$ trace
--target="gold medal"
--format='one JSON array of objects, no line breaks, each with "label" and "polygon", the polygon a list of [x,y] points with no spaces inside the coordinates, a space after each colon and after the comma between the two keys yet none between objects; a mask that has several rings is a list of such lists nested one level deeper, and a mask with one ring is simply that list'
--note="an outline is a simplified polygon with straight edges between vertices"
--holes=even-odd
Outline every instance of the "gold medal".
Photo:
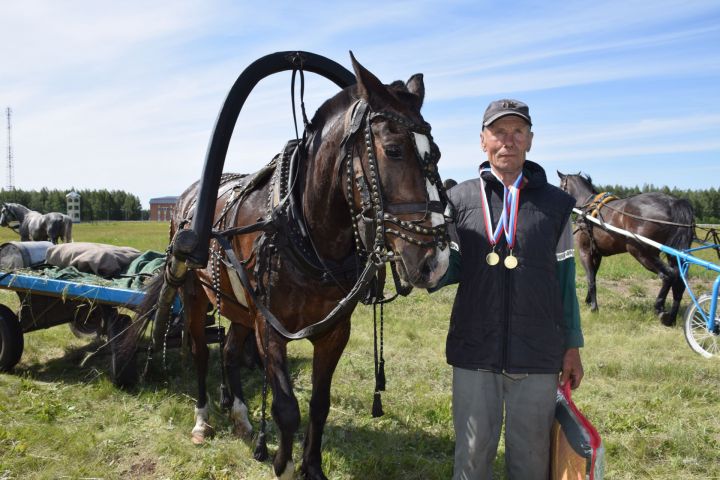
[{"label": "gold medal", "polygon": [[513,256],[511,252],[504,260],[504,266],[508,269],[514,269],[517,267],[518,263],[517,257]]},{"label": "gold medal", "polygon": [[490,266],[494,266],[498,264],[500,259],[499,255],[494,251],[493,251],[486,255],[486,261]]}]

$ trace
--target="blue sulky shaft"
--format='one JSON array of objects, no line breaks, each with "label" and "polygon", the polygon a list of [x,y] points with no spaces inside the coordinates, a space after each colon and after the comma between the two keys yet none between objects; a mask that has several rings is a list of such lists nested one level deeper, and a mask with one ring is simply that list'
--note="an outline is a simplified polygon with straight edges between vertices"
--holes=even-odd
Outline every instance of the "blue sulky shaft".
[{"label": "blue sulky shaft", "polygon": [[[145,292],[136,290],[92,284],[87,284],[11,272],[0,272],[0,288],[29,293],[73,300],[93,301],[116,306],[131,308],[139,305],[145,297]],[[172,309],[176,312],[180,310],[180,303],[177,297]]]}]

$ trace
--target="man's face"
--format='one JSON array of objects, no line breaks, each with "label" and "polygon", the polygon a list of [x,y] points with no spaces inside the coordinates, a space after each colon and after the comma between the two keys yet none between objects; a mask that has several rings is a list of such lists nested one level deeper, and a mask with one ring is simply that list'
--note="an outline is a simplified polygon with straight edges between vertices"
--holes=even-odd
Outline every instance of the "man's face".
[{"label": "man's face", "polygon": [[493,169],[499,174],[519,174],[526,159],[526,153],[530,150],[532,141],[533,135],[527,122],[518,116],[508,115],[497,120],[483,130],[481,134],[481,144]]}]

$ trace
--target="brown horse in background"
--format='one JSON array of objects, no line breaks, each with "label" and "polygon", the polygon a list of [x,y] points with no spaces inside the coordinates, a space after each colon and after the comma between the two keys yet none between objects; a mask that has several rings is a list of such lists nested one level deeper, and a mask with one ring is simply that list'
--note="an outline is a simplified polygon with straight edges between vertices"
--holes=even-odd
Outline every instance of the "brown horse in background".
[{"label": "brown horse in background", "polygon": [[[658,192],[643,193],[624,199],[618,199],[606,193],[599,193],[592,184],[590,177],[579,174],[563,174],[558,171],[561,189],[567,192],[576,199],[576,207],[609,224],[679,250],[690,248],[694,233],[694,214],[689,201]],[[667,264],[661,259],[659,250],[644,243],[607,230],[578,216],[575,238],[588,283],[588,291],[585,301],[593,311],[597,311],[596,286],[596,275],[603,257],[628,252],[647,269],[659,275],[663,284],[654,303],[654,310],[665,326],[674,326],[685,286],[674,258],[669,256]],[[672,287],[673,302],[669,312],[665,311],[665,300]]]},{"label": "brown horse in background", "polygon": [[[445,273],[449,259],[441,201],[444,194],[436,165],[440,153],[420,112],[424,97],[423,75],[385,85],[352,58],[357,82],[323,104],[306,127],[305,138],[296,152],[278,155],[275,163],[253,175],[223,175],[215,212],[215,227],[222,229],[251,225],[275,215],[276,208],[285,205],[302,220],[287,230],[277,223],[277,231],[260,231],[231,237],[232,248],[267,309],[292,333],[313,326],[328,315],[352,289],[366,260],[391,261],[403,280],[419,288],[433,287]],[[200,444],[211,431],[207,406],[206,379],[209,353],[205,337],[206,316],[210,303],[232,322],[224,352],[233,398],[231,414],[239,434],[247,437],[252,431],[242,391],[240,372],[242,346],[253,333],[273,393],[271,411],[279,432],[279,446],[272,465],[278,478],[292,478],[294,470],[292,458],[293,437],[300,424],[300,412],[288,369],[287,352],[288,338],[268,322],[238,282],[235,271],[229,267],[228,255],[215,240],[211,244],[210,261],[206,269],[190,271],[181,292],[190,332],[198,379],[198,394],[192,439]],[[322,436],[330,405],[330,392],[333,373],[350,336],[350,316],[357,301],[328,329],[308,337],[314,347],[309,421],[305,435],[301,472],[309,479],[325,479],[321,464]],[[179,198],[171,226],[171,236],[187,225],[195,207],[198,185],[193,185]],[[146,307],[156,304],[160,281],[147,294]],[[283,180],[282,172],[290,168],[290,180]],[[286,155],[294,160],[285,164]]]}]

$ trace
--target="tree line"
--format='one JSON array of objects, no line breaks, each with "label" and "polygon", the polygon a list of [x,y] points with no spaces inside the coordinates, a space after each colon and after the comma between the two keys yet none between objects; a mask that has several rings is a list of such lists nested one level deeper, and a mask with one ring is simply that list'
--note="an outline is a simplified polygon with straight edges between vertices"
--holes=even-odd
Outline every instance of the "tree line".
[{"label": "tree line", "polygon": [[[28,191],[22,190],[0,191],[0,201],[5,202],[19,203],[31,209],[42,213],[67,211],[66,194],[75,191],[81,195],[81,221],[119,220],[140,220],[148,218],[148,210],[142,210],[140,199],[134,194],[118,190],[51,190],[44,188],[39,191],[32,190]],[[596,187],[599,191],[610,192],[616,196],[622,198],[653,191],[658,191],[689,200],[693,207],[697,223],[720,224],[720,190],[713,188],[702,190],[684,190],[665,186],[659,187],[652,184],[644,184],[643,186],[601,185]]]},{"label": "tree line", "polygon": [[67,213],[67,204],[66,195],[72,191],[77,192],[80,196],[80,207],[81,221],[130,220],[139,220],[147,218],[147,211],[143,211],[140,200],[136,195],[120,190],[61,190],[44,188],[38,191],[34,190],[4,190],[0,192],[0,201],[7,203],[19,203],[30,209],[43,213],[56,212]]},{"label": "tree line", "polygon": [[652,184],[644,184],[642,188],[638,186],[630,187],[615,185],[596,186],[596,189],[601,192],[610,192],[614,195],[620,198],[625,198],[642,193],[653,192],[662,192],[680,198],[684,198],[690,201],[694,211],[696,224],[720,224],[720,190],[713,188],[702,190],[684,190],[676,188],[662,187],[658,187]]}]

